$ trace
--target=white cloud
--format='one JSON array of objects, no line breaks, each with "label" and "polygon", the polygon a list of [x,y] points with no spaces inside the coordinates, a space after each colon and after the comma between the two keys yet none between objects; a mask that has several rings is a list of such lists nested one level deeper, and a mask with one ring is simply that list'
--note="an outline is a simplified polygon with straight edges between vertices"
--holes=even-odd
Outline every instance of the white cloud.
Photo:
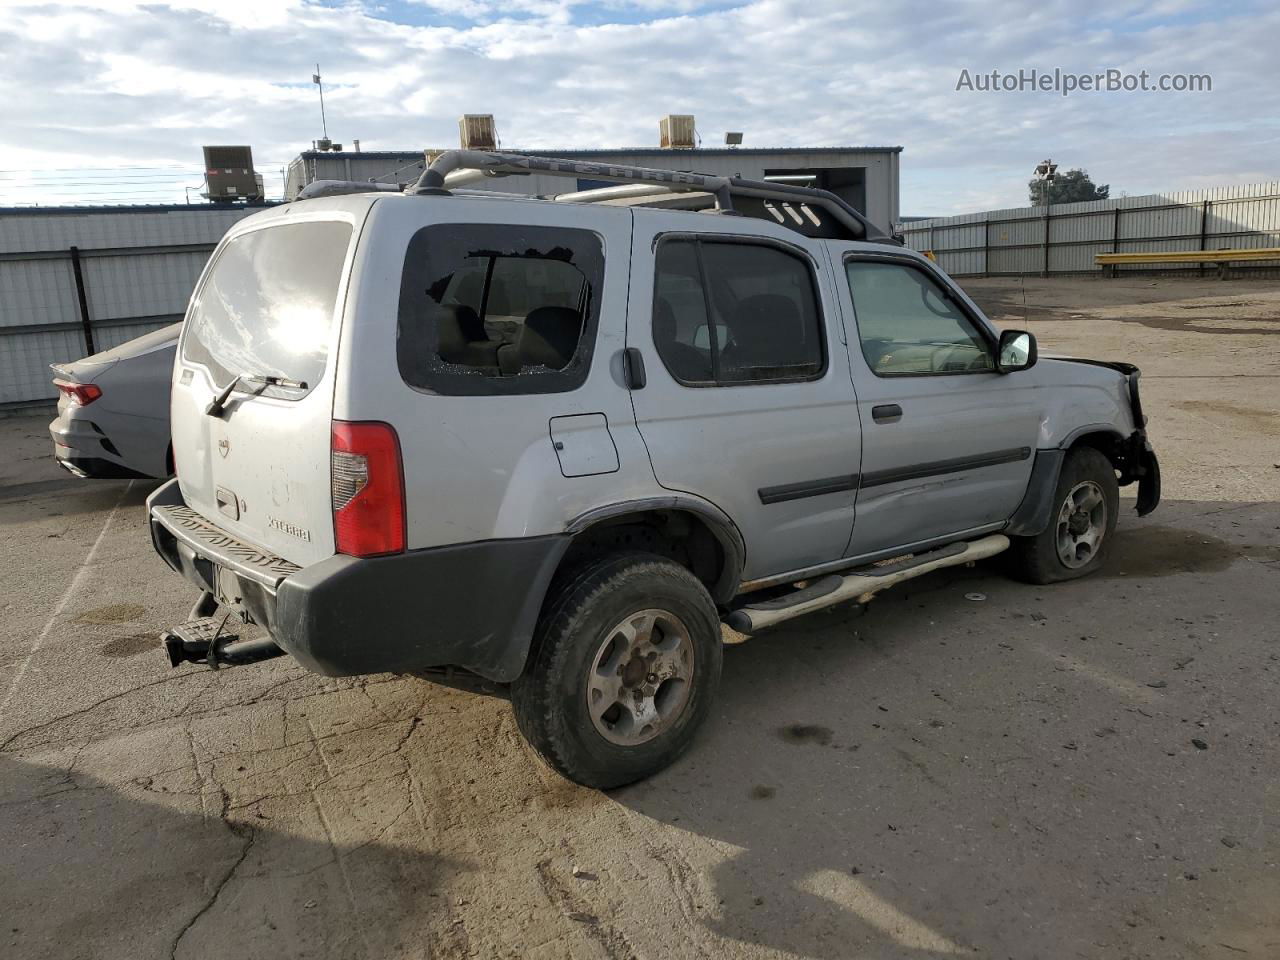
[{"label": "white cloud", "polygon": [[[654,145],[659,115],[692,111],[709,141],[724,129],[744,129],[748,146],[902,144],[903,212],[935,214],[1026,203],[1025,183],[1035,162],[1047,155],[1130,194],[1275,176],[1280,107],[1273,50],[1280,46],[1280,8],[1247,2],[1227,7],[1183,0],[1152,4],[1129,0],[1092,12],[1069,0],[1015,0],[999,4],[851,4],[837,0],[765,0],[736,7],[722,0],[421,0],[411,3],[197,0],[145,5],[91,0],[10,8],[0,26],[0,90],[5,91],[0,199],[51,199],[76,189],[76,168],[168,166],[199,174],[201,143],[252,143],[259,167],[269,174],[321,133],[312,66],[323,66],[330,136],[345,143],[358,136],[366,149],[413,149],[455,142],[457,114],[478,111],[496,113],[504,144],[529,148]],[[954,90],[961,69],[1015,71],[1021,67],[1089,72],[1110,68],[1213,75],[1212,94],[972,93]],[[35,177],[45,189],[18,188],[23,169],[64,171]],[[111,189],[110,170],[83,176],[98,195]],[[142,172],[117,184],[153,186]]]}]

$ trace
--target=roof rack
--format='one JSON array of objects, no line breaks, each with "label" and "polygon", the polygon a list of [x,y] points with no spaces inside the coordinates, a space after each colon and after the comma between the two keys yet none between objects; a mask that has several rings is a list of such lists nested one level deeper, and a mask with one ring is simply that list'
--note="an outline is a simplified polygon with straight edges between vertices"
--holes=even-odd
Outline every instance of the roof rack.
[{"label": "roof rack", "polygon": [[536,174],[607,181],[627,185],[635,185],[635,189],[603,188],[597,191],[582,191],[562,197],[571,202],[598,202],[672,192],[694,192],[712,195],[717,211],[772,220],[808,236],[891,242],[898,242],[830,191],[772,182],[617,164],[467,150],[449,150],[433,159],[415,184],[404,192],[411,194],[448,194],[450,189],[484,178]]}]

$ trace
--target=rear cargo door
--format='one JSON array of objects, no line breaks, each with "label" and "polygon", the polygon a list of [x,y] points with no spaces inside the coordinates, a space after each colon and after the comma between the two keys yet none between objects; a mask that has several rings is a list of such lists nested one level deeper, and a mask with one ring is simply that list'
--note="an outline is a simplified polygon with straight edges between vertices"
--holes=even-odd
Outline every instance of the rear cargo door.
[{"label": "rear cargo door", "polygon": [[[330,484],[330,439],[335,345],[357,225],[354,217],[331,211],[321,216],[268,217],[267,224],[237,231],[217,252],[190,306],[176,364],[171,404],[174,457],[181,490],[188,505],[231,534],[302,566],[334,554]],[[211,413],[208,408],[230,387],[224,406]]]}]

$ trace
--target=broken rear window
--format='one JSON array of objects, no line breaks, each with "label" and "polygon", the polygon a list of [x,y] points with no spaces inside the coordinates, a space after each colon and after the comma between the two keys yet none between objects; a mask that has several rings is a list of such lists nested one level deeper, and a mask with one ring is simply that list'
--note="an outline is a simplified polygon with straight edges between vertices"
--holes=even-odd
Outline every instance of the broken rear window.
[{"label": "broken rear window", "polygon": [[604,259],[601,237],[591,231],[553,227],[480,224],[443,224],[422,228],[409,242],[403,274],[398,319],[397,356],[400,373],[409,386],[449,395],[506,394],[564,392],[580,386],[585,380],[594,343]]}]

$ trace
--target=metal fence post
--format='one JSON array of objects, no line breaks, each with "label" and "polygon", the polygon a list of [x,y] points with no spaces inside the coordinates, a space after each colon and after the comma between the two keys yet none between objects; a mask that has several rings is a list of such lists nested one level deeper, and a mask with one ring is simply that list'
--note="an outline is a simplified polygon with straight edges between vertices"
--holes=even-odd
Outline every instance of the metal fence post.
[{"label": "metal fence post", "polygon": [[69,249],[77,295],[84,342],[87,356],[96,353],[93,336],[92,324],[88,306],[86,288],[81,263],[80,252],[78,246],[72,245]]},{"label": "metal fence post", "polygon": [[1043,262],[1041,276],[1048,277],[1049,273],[1050,241],[1050,205],[1046,204],[1045,208],[1044,225]]},{"label": "metal fence post", "polygon": [[[1112,253],[1119,252],[1118,247],[1120,239],[1120,234],[1121,206],[1117,202],[1117,206],[1113,208],[1114,212],[1113,220]],[[1103,267],[1103,276],[1113,278],[1117,275],[1117,265],[1113,264],[1108,264]]]},{"label": "metal fence post", "polygon": [[983,261],[984,265],[983,276],[990,276],[990,265],[989,261],[990,253],[990,241],[989,237],[990,219],[989,215],[984,216],[983,226],[984,228],[984,241],[983,248],[984,259]]},{"label": "metal fence post", "polygon": [[[1208,216],[1211,203],[1210,199],[1205,199],[1202,203],[1199,244],[1199,249],[1202,251],[1206,250]],[[1204,277],[1205,265],[1203,262],[1199,264],[1199,276]]]}]

